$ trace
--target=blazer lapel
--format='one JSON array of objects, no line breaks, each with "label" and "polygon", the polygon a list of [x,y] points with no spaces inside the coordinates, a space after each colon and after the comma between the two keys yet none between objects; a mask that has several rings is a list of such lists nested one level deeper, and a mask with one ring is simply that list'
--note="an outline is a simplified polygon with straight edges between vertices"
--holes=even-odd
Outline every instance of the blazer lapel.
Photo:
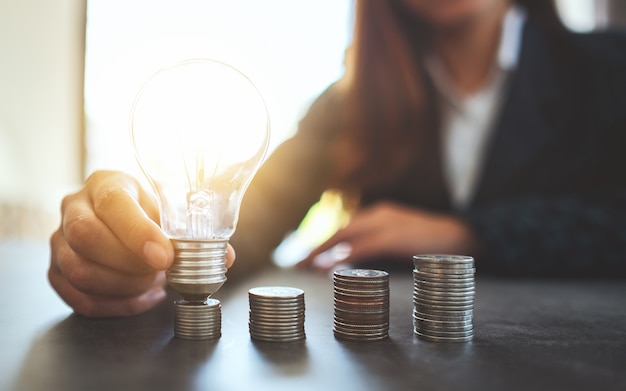
[{"label": "blazer lapel", "polygon": [[559,90],[555,83],[555,72],[548,47],[540,30],[528,20],[524,29],[522,46],[518,65],[510,78],[503,107],[495,124],[496,128],[488,148],[483,165],[484,168],[471,204],[480,204],[482,199],[492,199],[507,194],[507,188],[514,187],[516,179],[529,160],[551,140],[553,133],[549,119],[556,115]]}]

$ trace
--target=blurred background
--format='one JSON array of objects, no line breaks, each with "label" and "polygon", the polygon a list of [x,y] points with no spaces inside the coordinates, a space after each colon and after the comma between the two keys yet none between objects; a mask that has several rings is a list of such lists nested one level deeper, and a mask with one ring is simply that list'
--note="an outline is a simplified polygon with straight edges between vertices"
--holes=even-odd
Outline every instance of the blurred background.
[{"label": "blurred background", "polygon": [[[132,154],[128,134],[128,116],[132,100],[142,83],[158,69],[187,58],[208,57],[219,59],[237,67],[252,79],[266,99],[272,120],[271,149],[295,131],[298,121],[314,98],[342,73],[343,52],[350,41],[352,0],[0,0],[0,238],[47,239],[59,222],[59,205],[64,194],[76,190],[90,173],[98,169],[117,169],[140,175]],[[558,0],[558,5],[564,21],[574,31],[589,31],[626,22],[626,0]]]}]

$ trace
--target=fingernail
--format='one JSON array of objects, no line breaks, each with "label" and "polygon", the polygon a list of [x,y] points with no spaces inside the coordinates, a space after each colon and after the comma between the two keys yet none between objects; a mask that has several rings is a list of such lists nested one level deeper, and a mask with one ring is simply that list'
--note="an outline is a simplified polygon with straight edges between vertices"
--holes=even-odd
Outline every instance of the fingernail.
[{"label": "fingernail", "polygon": [[155,242],[151,241],[147,241],[144,245],[143,251],[146,259],[146,262],[156,269],[161,270],[165,269],[169,265],[170,257],[167,250],[161,245]]}]

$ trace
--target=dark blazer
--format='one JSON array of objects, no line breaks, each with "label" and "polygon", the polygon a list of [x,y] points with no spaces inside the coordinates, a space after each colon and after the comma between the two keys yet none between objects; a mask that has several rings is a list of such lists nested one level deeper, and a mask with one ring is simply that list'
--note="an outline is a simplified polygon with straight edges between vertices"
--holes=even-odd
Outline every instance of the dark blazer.
[{"label": "dark blazer", "polygon": [[[626,36],[620,33],[570,34],[559,40],[550,40],[541,27],[530,18],[526,23],[518,66],[509,80],[508,88],[475,195],[468,208],[461,213],[451,210],[445,194],[429,204],[420,192],[429,185],[408,176],[394,185],[382,190],[368,202],[385,200],[456,214],[470,225],[489,252],[475,259],[480,274],[583,275],[626,276]],[[339,130],[332,113],[341,107],[332,86],[315,101],[301,122],[297,134],[278,147],[259,171],[245,196],[237,230],[232,240],[238,259],[228,275],[254,270],[254,266],[266,264],[268,256],[289,231],[295,228],[325,189],[329,167],[329,146]]]},{"label": "dark blazer", "polygon": [[562,41],[550,41],[547,34],[531,18],[525,26],[518,67],[512,76],[508,92],[486,160],[483,173],[474,199],[464,217],[484,243],[490,252],[480,261],[481,271],[513,274],[590,275],[626,275],[626,35],[622,33],[568,34]]}]

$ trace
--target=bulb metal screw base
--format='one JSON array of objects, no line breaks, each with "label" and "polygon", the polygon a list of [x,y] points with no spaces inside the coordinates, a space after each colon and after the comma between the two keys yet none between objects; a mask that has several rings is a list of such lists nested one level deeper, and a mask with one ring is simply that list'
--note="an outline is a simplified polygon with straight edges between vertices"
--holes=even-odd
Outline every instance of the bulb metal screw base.
[{"label": "bulb metal screw base", "polygon": [[225,259],[228,240],[218,240],[204,241],[172,239],[175,254],[173,265],[166,271],[167,280],[170,286],[183,297],[186,302],[203,302],[208,297],[220,289],[226,279],[226,259]]},{"label": "bulb metal screw base", "polygon": [[200,302],[188,302],[183,300],[174,302],[175,316],[175,336],[182,339],[189,340],[213,340],[221,337],[221,303],[215,299],[207,299],[206,301]]}]

